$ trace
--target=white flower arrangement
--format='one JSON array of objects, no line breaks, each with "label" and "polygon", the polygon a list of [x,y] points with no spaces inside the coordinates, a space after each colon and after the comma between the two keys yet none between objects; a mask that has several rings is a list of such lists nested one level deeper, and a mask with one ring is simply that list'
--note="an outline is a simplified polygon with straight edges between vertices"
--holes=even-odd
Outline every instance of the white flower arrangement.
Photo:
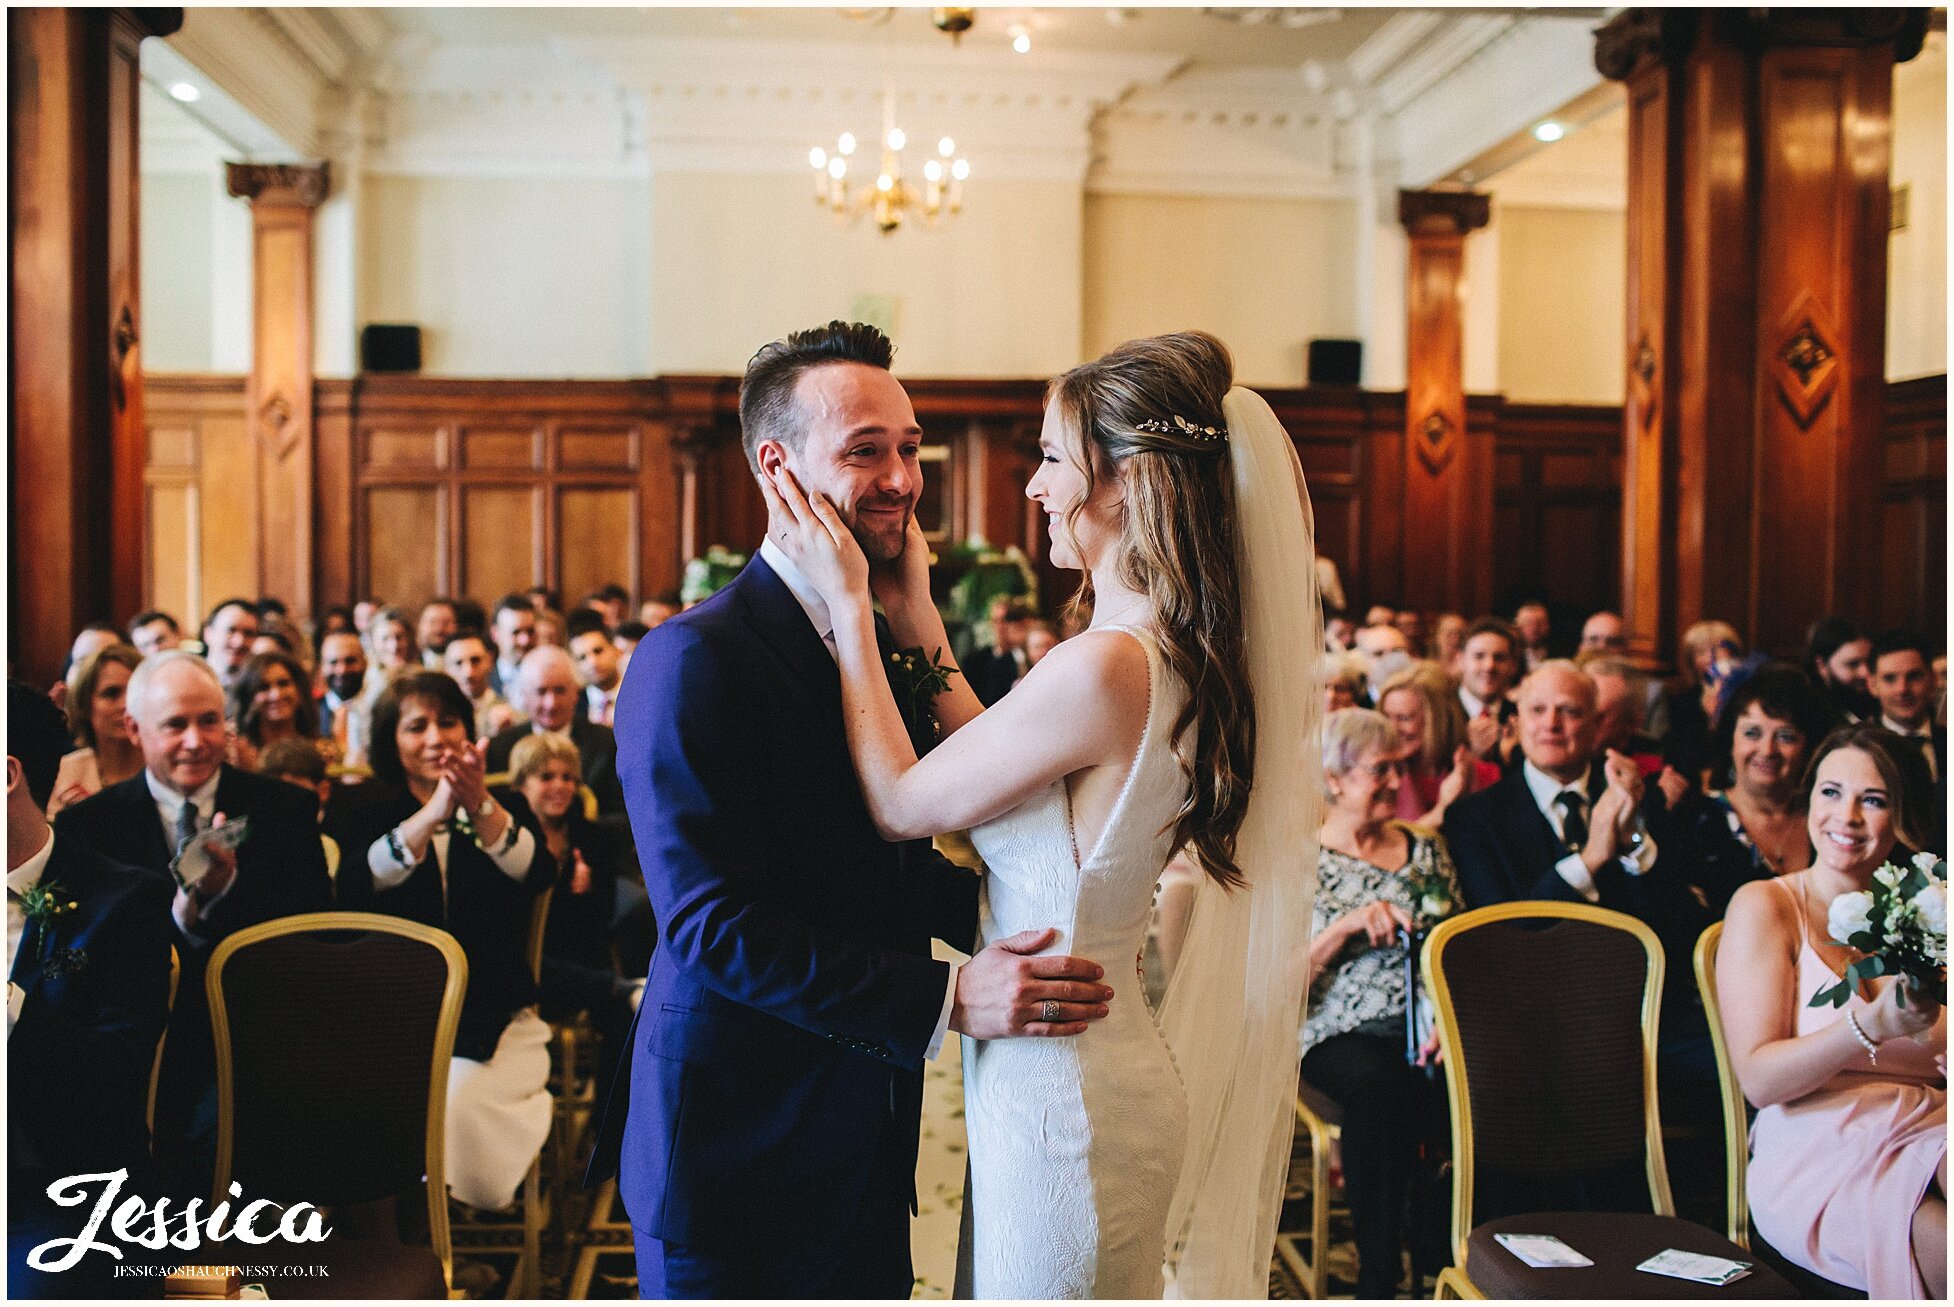
[{"label": "white flower arrangement", "polygon": [[1904,869],[1888,862],[1873,873],[1870,889],[1839,895],[1829,907],[1827,920],[1832,942],[1859,950],[1864,956],[1850,965],[1841,981],[1812,995],[1809,1006],[1843,1006],[1864,981],[1883,975],[1903,976],[1904,986],[1898,998],[1903,1005],[1908,998],[1939,1007],[1946,1002],[1947,909],[1945,860],[1922,852]]}]

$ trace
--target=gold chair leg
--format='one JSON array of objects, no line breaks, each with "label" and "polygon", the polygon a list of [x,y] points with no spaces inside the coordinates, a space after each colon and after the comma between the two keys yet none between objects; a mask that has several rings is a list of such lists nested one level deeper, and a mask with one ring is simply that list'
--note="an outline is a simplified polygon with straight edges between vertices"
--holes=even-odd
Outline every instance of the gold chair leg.
[{"label": "gold chair leg", "polygon": [[1486,1295],[1478,1289],[1459,1267],[1448,1267],[1439,1274],[1434,1294],[1435,1302],[1451,1299],[1470,1300],[1483,1300]]}]

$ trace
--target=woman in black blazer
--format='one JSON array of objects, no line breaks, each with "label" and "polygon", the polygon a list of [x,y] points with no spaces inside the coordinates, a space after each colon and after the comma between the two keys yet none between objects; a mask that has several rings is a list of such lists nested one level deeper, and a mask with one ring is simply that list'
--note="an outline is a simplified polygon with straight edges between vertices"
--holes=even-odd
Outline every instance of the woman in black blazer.
[{"label": "woman in black blazer", "polygon": [[374,706],[371,743],[372,780],[353,789],[327,823],[345,852],[336,890],[341,909],[375,911],[446,929],[468,955],[469,979],[450,1077],[447,1119],[447,1179],[453,1195],[473,1207],[507,1207],[550,1127],[548,1028],[534,1010],[539,992],[528,962],[528,942],[536,897],[552,884],[557,871],[525,805],[515,796],[492,797],[485,785],[484,746],[474,740],[474,710],[457,682],[439,671],[409,671],[392,681]]}]

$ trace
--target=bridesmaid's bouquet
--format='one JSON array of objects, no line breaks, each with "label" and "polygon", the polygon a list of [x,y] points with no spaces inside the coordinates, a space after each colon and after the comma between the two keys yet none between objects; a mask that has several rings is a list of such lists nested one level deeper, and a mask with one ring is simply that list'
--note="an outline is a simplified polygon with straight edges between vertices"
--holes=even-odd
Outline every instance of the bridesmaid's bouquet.
[{"label": "bridesmaid's bouquet", "polygon": [[1865,956],[1850,965],[1841,981],[1814,994],[1808,1006],[1843,1006],[1863,981],[1882,975],[1900,975],[1905,982],[1895,1000],[1904,1005],[1910,994],[1917,1001],[1938,1007],[1946,1002],[1947,926],[1946,862],[1929,853],[1920,853],[1904,869],[1888,862],[1873,873],[1871,889],[1839,895],[1828,910],[1828,926],[1833,942],[1859,950]]}]

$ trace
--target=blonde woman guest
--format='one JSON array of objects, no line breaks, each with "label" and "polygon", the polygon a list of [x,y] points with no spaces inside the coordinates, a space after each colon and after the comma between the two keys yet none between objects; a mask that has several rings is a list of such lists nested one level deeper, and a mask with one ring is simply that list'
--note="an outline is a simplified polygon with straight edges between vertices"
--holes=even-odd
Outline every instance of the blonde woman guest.
[{"label": "blonde woman guest", "polygon": [[1662,741],[1664,760],[1694,784],[1702,785],[1705,772],[1716,763],[1712,735],[1725,680],[1745,657],[1745,647],[1736,630],[1726,622],[1710,620],[1697,622],[1686,629],[1680,642],[1677,677],[1663,699],[1668,725]]},{"label": "blonde woman guest", "polygon": [[273,652],[253,654],[228,692],[230,716],[237,730],[237,764],[256,771],[264,750],[286,739],[312,740],[332,749],[331,762],[338,756],[330,737],[320,742],[317,701],[312,697],[310,676],[293,654]]},{"label": "blonde woman guest", "polygon": [[82,658],[71,673],[64,708],[71,733],[83,746],[63,756],[47,811],[50,820],[63,809],[144,770],[143,752],[129,737],[125,724],[124,696],[130,678],[143,656],[129,644],[111,643]]},{"label": "blonde woman guest", "polygon": [[1877,1298],[1946,1298],[1946,1017],[1914,993],[1902,1006],[1899,981],[1889,977],[1863,984],[1842,1009],[1808,1005],[1813,994],[1837,983],[1859,952],[1832,942],[1831,911],[1840,895],[1869,889],[1873,875],[1910,831],[1900,767],[1885,731],[1862,725],[1838,729],[1819,747],[1812,770],[1807,825],[1816,856],[1808,869],[1742,885],[1730,902],[1716,978],[1729,1054],[1746,1097],[1757,1107],[1748,1185],[1754,1228],[1780,1254],[1809,1271]]},{"label": "blonde woman guest", "polygon": [[1463,646],[1465,632],[1468,626],[1467,620],[1462,614],[1448,612],[1439,615],[1433,625],[1429,651],[1431,659],[1450,677],[1456,680],[1459,673],[1458,662]]},{"label": "blonde woman guest", "polygon": [[1356,653],[1325,654],[1320,661],[1318,674],[1323,687],[1325,699],[1324,712],[1328,713],[1347,708],[1362,706],[1366,689],[1366,661]]},{"label": "blonde woman guest", "polygon": [[[1443,1087],[1405,1059],[1406,994],[1402,932],[1425,928],[1463,903],[1448,851],[1439,835],[1403,824],[1396,816],[1405,767],[1403,742],[1387,717],[1366,709],[1344,709],[1325,718],[1321,758],[1328,801],[1321,830],[1309,960],[1311,989],[1301,1036],[1303,1078],[1343,1107],[1342,1154],[1359,1258],[1357,1298],[1394,1298],[1402,1275],[1403,1214],[1422,1141],[1436,1137],[1443,1121]],[[1423,1056],[1436,1054],[1435,1034]]]},{"label": "blonde woman guest", "polygon": [[1386,679],[1378,697],[1378,708],[1397,731],[1405,751],[1406,774],[1398,790],[1398,819],[1437,829],[1454,800],[1498,778],[1497,768],[1476,763],[1469,748],[1465,715],[1452,683],[1434,663],[1420,661]]}]

